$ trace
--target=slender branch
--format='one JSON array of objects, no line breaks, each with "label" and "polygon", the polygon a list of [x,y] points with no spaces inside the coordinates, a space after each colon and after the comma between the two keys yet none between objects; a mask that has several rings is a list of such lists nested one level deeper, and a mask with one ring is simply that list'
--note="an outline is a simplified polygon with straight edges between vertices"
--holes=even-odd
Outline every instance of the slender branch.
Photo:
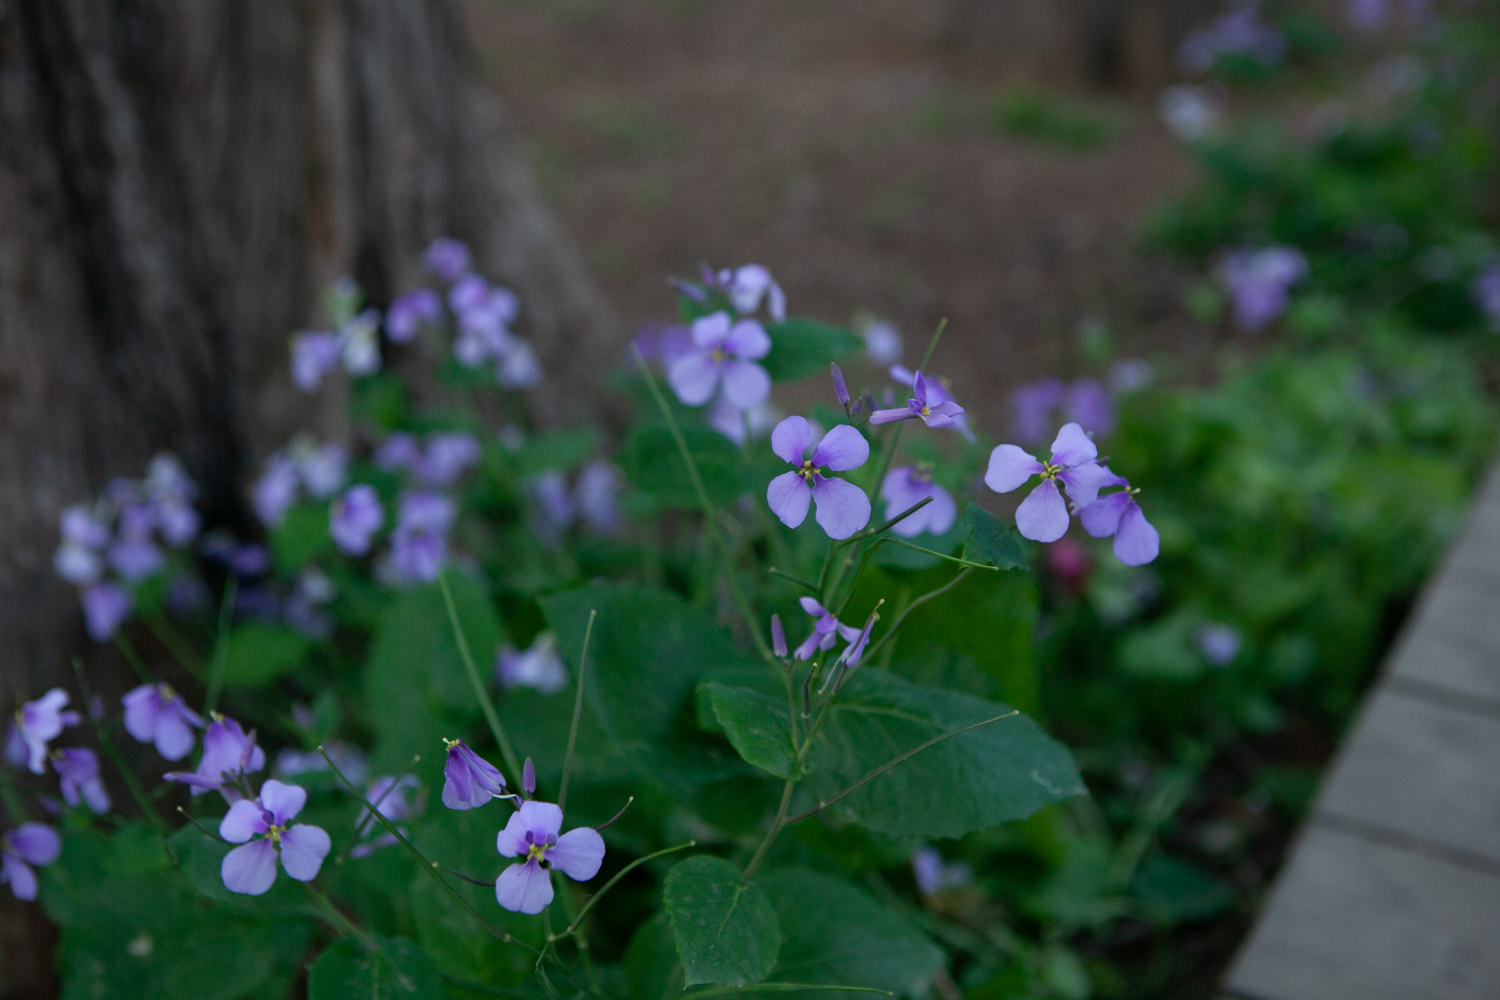
[{"label": "slender branch", "polygon": [[[402,782],[406,776],[410,774],[421,760],[421,755],[415,755],[408,765],[397,775],[393,779],[373,804],[377,811],[388,796],[399,791]],[[336,857],[335,864],[343,864],[348,855],[358,843],[362,835],[360,824],[356,819],[354,832]]]},{"label": "slender branch", "polygon": [[945,554],[938,551],[908,542],[903,539],[893,537],[886,540],[901,547],[928,555],[966,567],[982,569],[999,572],[999,567],[988,563],[980,563]]},{"label": "slender branch", "polygon": [[815,594],[818,592],[817,585],[802,578],[774,567],[769,567],[768,572],[773,575],[780,577],[796,584],[806,589]]},{"label": "slender branch", "polygon": [[129,793],[147,819],[161,835],[166,836],[170,831],[165,821],[157,811],[154,804],[146,794],[133,770],[127,766],[123,756],[110,738],[104,727],[94,718],[88,707],[92,697],[85,675],[82,660],[75,656],[72,662],[78,681],[84,705],[83,714],[94,730],[101,747],[114,763],[124,782]]},{"label": "slender branch", "polygon": [[206,688],[204,713],[211,713],[216,707],[222,684],[228,656],[230,637],[229,627],[237,592],[237,580],[231,575],[225,589],[221,604],[218,620],[214,657],[210,667]]},{"label": "slender branch", "polygon": [[885,532],[912,515],[935,500],[934,495],[923,498],[913,505],[876,528],[868,529],[851,537],[851,541],[874,536]]},{"label": "slender branch", "polygon": [[144,684],[154,684],[158,682],[141,659],[132,645],[117,631],[114,637],[115,645]]},{"label": "slender branch", "polygon": [[785,822],[790,823],[811,816],[845,798],[882,774],[932,746],[968,732],[1020,714],[1018,709],[1007,713],[997,716],[936,736],[901,754],[870,772],[843,790],[826,800],[820,801],[817,806],[789,818]]},{"label": "slender branch", "polygon": [[742,883],[752,876],[764,859],[774,841],[787,821],[786,817],[795,787],[795,781],[786,780],[777,813],[769,830],[744,870],[741,879]]},{"label": "slender branch", "polygon": [[579,724],[584,698],[585,672],[592,631],[597,614],[597,609],[591,609],[587,624],[578,666],[575,700],[566,750],[564,765],[558,793],[557,806],[561,810],[565,805]]},{"label": "slender branch", "polygon": [[520,760],[505,734],[493,702],[475,664],[468,642],[461,625],[450,587],[447,581],[447,570],[438,574],[438,582],[442,593],[461,658],[492,734],[513,777],[518,781],[522,769]]},{"label": "slender branch", "polygon": [[637,867],[662,856],[696,846],[696,840],[691,840],[684,843],[663,849],[637,859],[624,867],[605,883],[603,887],[588,900],[565,930],[553,938],[554,940],[573,935],[591,908],[626,875]]},{"label": "slender branch", "polygon": [[471,884],[494,888],[497,880],[493,879],[486,880],[472,877],[447,867],[441,867],[442,871]]},{"label": "slender branch", "polygon": [[916,598],[902,610],[890,627],[878,642],[866,652],[864,659],[873,662],[880,650],[893,639],[906,619],[917,607],[950,591],[960,583],[973,571],[973,567],[966,567],[947,583]]},{"label": "slender branch", "polygon": [[379,946],[373,935],[355,923],[346,915],[336,908],[323,892],[310,883],[303,882],[304,888],[317,904],[320,910],[325,914],[331,925],[357,938],[369,950],[375,951]]},{"label": "slender branch", "polygon": [[163,615],[158,615],[144,620],[148,629],[184,670],[201,682],[204,676],[201,666],[197,661],[199,655],[190,642],[169,618]]}]

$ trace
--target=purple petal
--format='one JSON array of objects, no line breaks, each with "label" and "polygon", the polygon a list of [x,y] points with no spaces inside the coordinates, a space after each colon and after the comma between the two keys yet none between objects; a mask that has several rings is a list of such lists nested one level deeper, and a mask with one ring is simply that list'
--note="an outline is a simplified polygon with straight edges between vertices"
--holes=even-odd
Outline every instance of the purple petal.
[{"label": "purple petal", "polygon": [[143,684],[126,693],[121,699],[124,710],[124,726],[132,737],[141,742],[150,742],[153,738],[157,720],[158,705],[157,686],[153,684]]},{"label": "purple petal", "polygon": [[307,800],[307,791],[299,786],[287,784],[270,778],[262,785],[259,798],[264,808],[274,816],[277,825],[283,825],[301,811]]},{"label": "purple petal", "polygon": [[503,872],[496,881],[496,898],[500,906],[505,909],[526,914],[538,914],[549,905],[553,897],[553,890],[549,873],[543,870],[534,859],[523,864],[512,865]]},{"label": "purple petal", "polygon": [[260,895],[269,890],[276,878],[276,852],[270,841],[263,839],[235,848],[226,855],[221,865],[221,877],[226,889],[232,892],[250,895]]},{"label": "purple petal", "polygon": [[927,382],[922,372],[918,370],[914,372],[912,383],[913,394],[918,405],[918,408],[924,407],[928,405],[928,393]]},{"label": "purple petal", "polygon": [[1105,468],[1092,463],[1088,463],[1071,468],[1059,474],[1058,478],[1066,485],[1069,498],[1077,507],[1087,507],[1096,500],[1099,490],[1114,478]]},{"label": "purple petal", "polygon": [[594,877],[600,869],[605,852],[605,845],[601,835],[593,828],[581,827],[563,834],[554,846],[547,851],[545,856],[551,866],[561,871],[575,881],[586,881]]},{"label": "purple petal", "polygon": [[752,320],[741,320],[736,322],[722,344],[725,350],[743,360],[755,360],[765,357],[773,347],[770,337],[759,322]]},{"label": "purple petal", "polygon": [[784,658],[788,655],[788,650],[784,627],[778,615],[773,613],[771,619],[772,651],[777,657]]},{"label": "purple petal", "polygon": [[60,837],[54,829],[42,823],[29,822],[21,825],[9,833],[5,838],[11,850],[23,860],[37,866],[46,866],[55,861],[59,855],[61,846]]},{"label": "purple petal", "polygon": [[907,408],[898,409],[882,409],[873,411],[868,423],[878,425],[895,422],[911,418],[914,414]]},{"label": "purple petal", "polygon": [[690,406],[703,405],[712,397],[718,385],[721,372],[720,367],[706,353],[694,352],[676,360],[667,371],[669,385],[684,404]]},{"label": "purple petal", "polygon": [[958,404],[950,400],[946,400],[930,407],[929,415],[925,419],[926,423],[932,427],[951,426],[957,418],[966,411]]},{"label": "purple petal", "polygon": [[846,424],[836,426],[825,435],[817,446],[812,458],[814,467],[826,466],[835,471],[848,471],[861,467],[869,458],[869,445],[861,433],[853,427]]},{"label": "purple petal", "polygon": [[800,607],[809,615],[816,617],[824,617],[830,614],[816,599],[810,596],[803,596],[798,599]]},{"label": "purple petal", "polygon": [[731,318],[727,312],[719,312],[694,320],[691,326],[691,335],[694,345],[702,351],[707,352],[721,345],[729,335],[731,330]]},{"label": "purple petal", "polygon": [[1022,537],[1041,542],[1054,542],[1066,533],[1069,521],[1067,506],[1053,480],[1047,479],[1041,482],[1021,504],[1016,511],[1016,523]]},{"label": "purple petal", "polygon": [[1113,546],[1114,552],[1123,564],[1134,566],[1144,565],[1154,560],[1159,555],[1159,533],[1146,519],[1139,505],[1132,502],[1121,518]]},{"label": "purple petal", "polygon": [[1069,422],[1060,429],[1051,447],[1052,460],[1055,465],[1075,466],[1094,461],[1098,455],[1097,448],[1095,444],[1078,424]]},{"label": "purple petal", "polygon": [[1122,516],[1131,503],[1129,493],[1117,492],[1100,498],[1079,510],[1079,519],[1086,532],[1091,536],[1097,538],[1108,537],[1116,533]]},{"label": "purple petal", "polygon": [[805,453],[812,443],[811,427],[806,419],[800,416],[791,416],[780,421],[772,431],[771,442],[773,452],[789,464],[800,467],[803,463]]},{"label": "purple petal", "polygon": [[169,761],[178,761],[185,757],[194,747],[196,740],[193,731],[182,717],[168,705],[167,710],[157,717],[154,745],[162,757]]},{"label": "purple petal", "polygon": [[[952,528],[957,516],[957,505],[952,496],[940,487],[934,486],[933,501],[907,521],[917,521],[923,530],[933,534],[941,534]],[[891,530],[900,535],[899,529],[907,522],[903,522]]]},{"label": "purple petal", "polygon": [[1011,444],[1002,444],[992,451],[984,480],[988,487],[998,493],[1007,493],[1018,488],[1033,476],[1044,471],[1044,467],[1039,460],[1019,447]]},{"label": "purple petal", "polygon": [[316,877],[325,858],[331,849],[331,840],[326,831],[318,826],[300,824],[292,826],[281,835],[281,862],[288,875],[297,881],[308,882]]},{"label": "purple petal", "polygon": [[16,898],[21,900],[30,901],[36,898],[38,887],[37,877],[31,867],[18,859],[9,855],[0,855],[0,882],[8,881]]},{"label": "purple petal", "polygon": [[810,659],[817,650],[825,637],[823,633],[814,630],[793,652],[793,658],[803,662]]},{"label": "purple petal", "polygon": [[219,829],[220,836],[231,843],[245,843],[256,835],[267,832],[268,828],[262,807],[255,801],[242,799],[231,806],[228,812],[221,822]]},{"label": "purple petal", "polygon": [[795,472],[788,472],[774,478],[768,486],[767,495],[768,505],[781,521],[790,528],[796,529],[805,520],[814,492],[808,488],[802,476]]},{"label": "purple petal", "polygon": [[522,803],[516,815],[521,819],[525,830],[533,834],[533,842],[540,843],[556,837],[560,832],[563,819],[562,810],[555,804],[533,800]]},{"label": "purple petal", "polygon": [[529,831],[525,821],[519,812],[511,814],[504,828],[498,833],[496,845],[498,853],[505,857],[518,857],[527,855],[530,844],[525,837]]},{"label": "purple petal", "polygon": [[815,519],[831,539],[839,540],[847,538],[867,525],[871,514],[871,505],[868,497],[861,489],[841,479],[818,477],[812,492],[816,505]]},{"label": "purple petal", "polygon": [[482,789],[477,789],[473,781],[470,769],[463,760],[453,753],[449,753],[444,768],[445,782],[441,797],[443,804],[451,809],[458,810],[472,809],[482,805],[489,801],[491,796]]},{"label": "purple petal", "polygon": [[723,366],[723,388],[726,399],[735,406],[741,409],[748,409],[757,405],[764,401],[770,393],[771,379],[763,367],[750,361],[730,361]]}]

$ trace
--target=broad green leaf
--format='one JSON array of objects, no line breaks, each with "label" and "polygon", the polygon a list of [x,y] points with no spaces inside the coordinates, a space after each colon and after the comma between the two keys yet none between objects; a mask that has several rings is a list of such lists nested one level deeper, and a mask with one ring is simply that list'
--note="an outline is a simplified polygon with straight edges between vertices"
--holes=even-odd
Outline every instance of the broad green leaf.
[{"label": "broad green leaf", "polygon": [[685,985],[710,984],[745,986],[762,981],[774,965],[782,941],[776,913],[763,890],[757,884],[741,885],[739,869],[725,860],[704,855],[690,858],[673,867],[664,884],[664,909],[670,921],[685,974]]},{"label": "broad green leaf", "polygon": [[[664,422],[648,421],[638,424],[632,429],[620,451],[619,460],[625,475],[640,493],[652,498],[663,507],[696,508],[700,505],[691,479],[669,427]],[[679,425],[700,475],[709,501],[717,507],[733,503],[747,488],[747,480],[739,450],[730,440],[712,428],[695,420],[679,418]]]},{"label": "broad green leaf", "polygon": [[847,329],[808,319],[793,319],[782,322],[765,324],[765,328],[772,341],[772,350],[761,362],[774,381],[785,381],[826,373],[830,363],[861,349],[862,340]]},{"label": "broad green leaf", "polygon": [[[1048,803],[1086,793],[1068,750],[1045,734],[1031,718],[1019,714],[936,744],[899,764],[831,807],[841,817],[889,836],[925,838],[954,837],[1027,817]],[[918,687],[876,668],[864,668],[844,687],[813,747],[809,784],[820,800],[829,798],[897,756],[937,736],[1011,711],[1008,706],[948,690]]]},{"label": "broad green leaf", "polygon": [[371,950],[358,938],[345,938],[333,944],[318,957],[309,970],[308,983],[308,1000],[382,1000],[401,997],[422,1000],[440,1000],[445,996],[438,971],[426,954],[415,943],[399,938],[381,940],[376,950]]},{"label": "broad green leaf", "polygon": [[329,512],[326,504],[301,503],[290,508],[279,525],[270,532],[269,541],[275,565],[279,572],[296,572],[323,556],[332,552],[334,547],[329,528]]},{"label": "broad green leaf", "polygon": [[1151,919],[1165,923],[1199,920],[1213,916],[1233,906],[1239,896],[1233,885],[1213,876],[1194,865],[1169,855],[1154,855],[1143,862],[1131,882],[1131,890]]},{"label": "broad green leaf", "polygon": [[785,779],[794,777],[795,757],[786,703],[753,690],[714,683],[703,686],[710,699],[715,717],[740,756],[749,763],[777,777]]},{"label": "broad green leaf", "polygon": [[298,670],[303,664],[311,644],[305,636],[285,627],[254,622],[250,622],[235,627],[227,636],[228,648],[224,659],[223,682],[227,688],[263,686],[280,677]]},{"label": "broad green leaf", "polygon": [[974,503],[970,503],[964,510],[964,521],[968,529],[963,556],[966,560],[994,565],[1000,569],[1026,569],[1029,565],[1017,533],[993,514]]},{"label": "broad green leaf", "polygon": [[[770,872],[758,880],[775,908],[785,938],[772,978],[776,981],[882,988],[904,996],[925,996],[932,981],[944,966],[944,955],[903,909],[876,898],[843,878],[804,868],[788,868]],[[803,997],[807,1000],[857,1000],[865,995],[841,991],[797,991],[760,994],[751,989],[748,996]]]}]

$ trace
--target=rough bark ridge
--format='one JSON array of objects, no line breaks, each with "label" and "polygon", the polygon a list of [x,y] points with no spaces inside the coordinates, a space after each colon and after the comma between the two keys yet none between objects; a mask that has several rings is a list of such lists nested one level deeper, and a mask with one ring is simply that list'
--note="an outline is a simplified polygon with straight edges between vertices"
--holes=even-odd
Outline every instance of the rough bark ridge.
[{"label": "rough bark ridge", "polygon": [[[0,461],[0,713],[69,674],[68,659],[84,645],[75,596],[50,570],[60,507],[96,495],[113,475],[140,475],[155,450],[176,451],[199,481],[210,521],[244,521],[242,492],[258,460],[303,425],[337,431],[337,398],[304,398],[289,384],[286,336],[317,320],[317,290],[342,272],[356,274],[378,304],[415,274],[415,255],[434,235],[451,234],[470,241],[485,272],[513,286],[523,301],[523,326],[559,379],[581,371],[615,333],[607,307],[573,248],[561,236],[533,190],[522,150],[477,82],[457,4],[443,0],[0,0]],[[9,958],[23,949],[0,935],[9,990],[26,990]]]}]

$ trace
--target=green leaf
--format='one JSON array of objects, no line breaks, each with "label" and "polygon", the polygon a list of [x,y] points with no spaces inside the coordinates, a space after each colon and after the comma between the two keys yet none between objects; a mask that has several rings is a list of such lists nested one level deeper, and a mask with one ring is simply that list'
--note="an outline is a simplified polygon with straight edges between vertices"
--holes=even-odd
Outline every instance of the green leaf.
[{"label": "green leaf", "polygon": [[971,502],[965,509],[964,520],[968,529],[963,556],[966,560],[993,565],[1001,569],[1027,569],[1029,565],[1018,534],[989,511]]},{"label": "green leaf", "polygon": [[509,457],[518,475],[528,478],[553,469],[571,469],[582,465],[598,452],[601,436],[598,430],[592,427],[580,427],[538,432],[527,438]]},{"label": "green leaf", "polygon": [[703,686],[710,699],[715,717],[724,730],[730,742],[745,761],[779,778],[788,779],[800,776],[800,771],[795,771],[795,753],[786,703],[750,689],[711,683]]},{"label": "green leaf", "polygon": [[860,338],[848,330],[810,319],[793,319],[783,322],[766,324],[765,328],[772,341],[772,350],[761,362],[774,381],[785,381],[826,373],[831,362],[861,349],[863,344]]},{"label": "green leaf", "polygon": [[1154,855],[1143,862],[1131,882],[1131,890],[1152,919],[1162,923],[1174,923],[1209,918],[1235,905],[1238,895],[1234,886],[1207,873],[1197,866],[1169,855]]},{"label": "green leaf", "polygon": [[[698,504],[696,492],[669,427],[663,421],[640,422],[632,429],[620,451],[620,465],[633,486],[665,507],[696,508]],[[747,490],[747,482],[739,450],[730,440],[712,428],[695,420],[679,420],[679,425],[701,477],[709,501],[716,506],[727,506]]]},{"label": "green leaf", "polygon": [[623,966],[629,1000],[672,1000],[680,996],[683,973],[677,954],[671,925],[664,913],[658,912],[638,929],[626,950]]},{"label": "green leaf", "polygon": [[224,662],[223,683],[227,688],[263,686],[301,667],[311,644],[306,637],[285,627],[253,622],[236,626],[227,637],[228,647]]},{"label": "green leaf", "polygon": [[329,527],[329,512],[326,504],[301,503],[287,510],[283,520],[270,532],[269,541],[274,563],[279,571],[297,571],[334,550]]},{"label": "green leaf", "polygon": [[[777,980],[886,989],[901,995],[924,996],[935,977],[944,967],[944,953],[924,934],[905,910],[885,902],[839,877],[804,868],[786,868],[767,873],[759,881],[776,910],[785,940],[774,972]],[[805,997],[809,1000],[859,1000],[861,993],[821,990],[766,993],[766,997]],[[760,996],[753,988],[747,995]]]},{"label": "green leaf", "polygon": [[774,965],[782,941],[777,916],[763,890],[757,884],[741,885],[739,869],[725,860],[708,856],[694,856],[674,866],[664,884],[664,909],[669,918],[685,973],[685,985],[714,984],[745,986],[762,981]]},{"label": "green leaf", "polygon": [[[1066,748],[1046,735],[1031,718],[1018,714],[929,747],[831,807],[845,819],[890,836],[924,838],[954,837],[1027,817],[1045,805],[1087,792]],[[918,687],[880,669],[862,668],[843,689],[813,747],[809,784],[819,799],[827,799],[900,754],[936,736],[1006,713],[1010,707],[949,690]]]},{"label": "green leaf", "polygon": [[308,1000],[384,1000],[401,997],[441,1000],[445,996],[438,971],[426,954],[415,943],[399,938],[382,940],[373,952],[359,939],[345,938],[327,948],[310,967],[308,981]]}]

